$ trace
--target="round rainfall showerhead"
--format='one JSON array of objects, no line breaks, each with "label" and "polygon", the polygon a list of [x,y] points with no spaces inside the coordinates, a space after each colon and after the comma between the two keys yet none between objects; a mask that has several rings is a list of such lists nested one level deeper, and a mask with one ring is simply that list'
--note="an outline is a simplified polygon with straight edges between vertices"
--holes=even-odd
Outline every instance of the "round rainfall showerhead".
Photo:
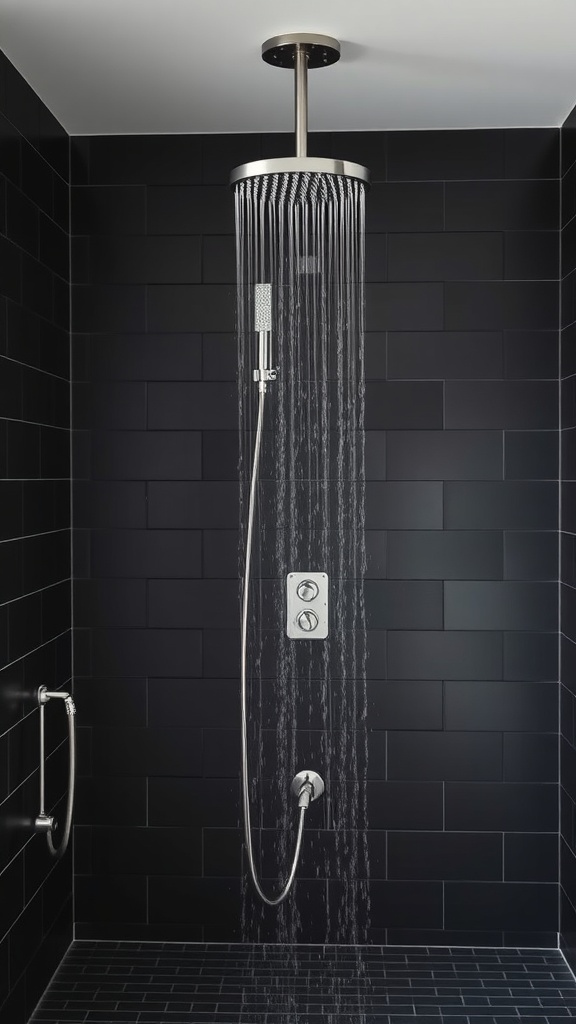
[{"label": "round rainfall showerhead", "polygon": [[359,180],[368,185],[370,180],[370,172],[366,167],[351,161],[338,159],[315,157],[285,157],[253,161],[234,168],[230,177],[230,182],[232,186],[243,180],[267,175],[294,174],[308,176],[317,174],[351,178]]},{"label": "round rainfall showerhead", "polygon": [[297,33],[277,36],[266,41],[262,47],[262,59],[273,66],[295,70],[295,107],[296,155],[282,158],[276,158],[253,161],[233,168],[229,182],[233,186],[244,180],[269,175],[296,174],[301,184],[309,180],[311,175],[327,175],[350,178],[369,184],[369,170],[362,165],[346,160],[308,156],[306,147],[307,127],[307,70],[329,66],[340,59],[340,46],[339,41],[329,36],[307,33]]}]

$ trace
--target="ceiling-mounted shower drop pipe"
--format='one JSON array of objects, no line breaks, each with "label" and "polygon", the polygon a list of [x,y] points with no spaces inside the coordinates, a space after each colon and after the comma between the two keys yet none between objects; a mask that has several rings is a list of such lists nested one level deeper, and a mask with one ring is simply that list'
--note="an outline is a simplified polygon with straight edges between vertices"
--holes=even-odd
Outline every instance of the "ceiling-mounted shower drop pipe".
[{"label": "ceiling-mounted shower drop pipe", "polygon": [[333,37],[314,33],[287,33],[267,39],[262,45],[262,59],[271,66],[291,70],[295,79],[295,154],[280,158],[276,157],[248,162],[233,169],[230,176],[230,183],[234,188],[244,180],[267,175],[289,174],[298,175],[328,175],[356,179],[368,186],[370,175],[366,167],[347,160],[307,156],[308,117],[308,71],[333,66],[340,58],[340,42]]},{"label": "ceiling-mounted shower drop pipe", "polygon": [[294,59],[295,71],[295,153],[296,157],[307,157],[308,117],[308,52],[305,45],[301,43],[296,43]]}]

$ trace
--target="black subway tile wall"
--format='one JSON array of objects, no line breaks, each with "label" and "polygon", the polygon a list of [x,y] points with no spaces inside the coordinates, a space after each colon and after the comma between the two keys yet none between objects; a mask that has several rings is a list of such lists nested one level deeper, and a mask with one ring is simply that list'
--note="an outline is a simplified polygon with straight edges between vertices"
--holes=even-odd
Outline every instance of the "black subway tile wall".
[{"label": "black subway tile wall", "polygon": [[[3,713],[0,726],[0,1021],[4,1024],[25,1024],[72,938],[72,852],[57,863],[49,854],[45,835],[35,834],[31,825],[39,810],[39,734],[38,687],[71,689],[70,531],[69,184],[69,140],[64,130],[4,55],[0,53],[0,539],[0,696]],[[62,819],[67,782],[66,717],[61,706],[47,707],[47,799]]]},{"label": "black subway tile wall", "polygon": [[[372,942],[494,944],[514,934],[516,943],[555,945],[558,928],[557,628],[559,130],[530,130],[352,134],[314,137],[316,151],[368,162],[374,175],[367,203],[366,449],[367,453],[368,799],[371,913],[360,925]],[[75,475],[76,661],[81,763],[76,834],[76,917],[78,938],[235,940],[242,937],[242,868],[239,789],[238,464],[236,393],[234,226],[228,171],[245,160],[292,151],[289,136],[75,138],[72,182]],[[326,928],[326,901],[342,896],[339,879],[321,877],[335,843],[321,815],[307,837],[298,887],[304,943],[338,938]],[[303,750],[321,742],[321,721],[302,682],[298,742]],[[35,436],[22,438],[23,458],[36,458]],[[274,876],[277,857],[263,846],[265,872]],[[564,556],[574,584],[573,553]],[[274,720],[263,744],[274,742]],[[267,936],[278,936],[271,916]]]},{"label": "black subway tile wall", "polygon": [[561,268],[562,316],[560,340],[561,416],[561,467],[560,471],[562,499],[560,543],[561,618],[560,627],[560,788],[560,865],[561,945],[572,967],[576,967],[576,835],[574,826],[576,809],[576,735],[574,721],[574,709],[576,705],[576,681],[574,657],[576,653],[576,582],[574,551],[576,520],[574,514],[576,495],[573,485],[576,475],[576,451],[572,442],[576,420],[576,408],[574,403],[576,364],[574,358],[574,324],[576,316],[570,304],[564,301],[572,286],[576,268],[576,250],[574,246],[574,230],[576,223],[574,200],[574,175],[576,167],[576,107],[564,124],[561,133],[562,162],[561,171]]}]

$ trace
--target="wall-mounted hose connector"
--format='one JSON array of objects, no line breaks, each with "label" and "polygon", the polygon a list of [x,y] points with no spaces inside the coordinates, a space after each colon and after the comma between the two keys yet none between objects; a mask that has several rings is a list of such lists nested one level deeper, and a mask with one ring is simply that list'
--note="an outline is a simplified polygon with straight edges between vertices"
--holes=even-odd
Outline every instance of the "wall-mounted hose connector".
[{"label": "wall-mounted hose connector", "polygon": [[324,793],[325,787],[324,783],[320,775],[312,770],[302,770],[294,778],[291,785],[291,791],[298,799],[298,804],[299,808],[307,809],[312,801],[317,799]]}]

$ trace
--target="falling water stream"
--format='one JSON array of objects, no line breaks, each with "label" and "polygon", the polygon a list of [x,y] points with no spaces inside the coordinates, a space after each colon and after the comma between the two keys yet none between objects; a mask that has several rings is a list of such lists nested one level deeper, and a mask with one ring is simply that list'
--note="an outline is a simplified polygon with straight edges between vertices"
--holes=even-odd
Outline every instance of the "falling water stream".
[{"label": "falling water stream", "polygon": [[[246,941],[282,943],[315,942],[366,943],[369,915],[366,821],[366,638],[362,579],[365,571],[364,510],[364,375],[363,370],[364,184],[343,176],[309,173],[279,173],[244,179],[236,187],[239,371],[241,548],[240,571],[243,575],[246,521],[257,407],[257,386],[252,379],[258,351],[254,317],[254,284],[272,282],[272,365],[278,368],[278,380],[268,383],[253,554],[248,640],[250,794],[255,854],[263,882],[269,891],[277,890],[290,868],[298,810],[288,787],[297,770],[311,767],[325,778],[327,795],[307,812],[302,854],[293,893],[276,909],[265,908],[246,882],[243,898],[243,937]],[[329,573],[330,630],[327,640],[287,638],[285,595],[287,573],[311,570]]]}]

